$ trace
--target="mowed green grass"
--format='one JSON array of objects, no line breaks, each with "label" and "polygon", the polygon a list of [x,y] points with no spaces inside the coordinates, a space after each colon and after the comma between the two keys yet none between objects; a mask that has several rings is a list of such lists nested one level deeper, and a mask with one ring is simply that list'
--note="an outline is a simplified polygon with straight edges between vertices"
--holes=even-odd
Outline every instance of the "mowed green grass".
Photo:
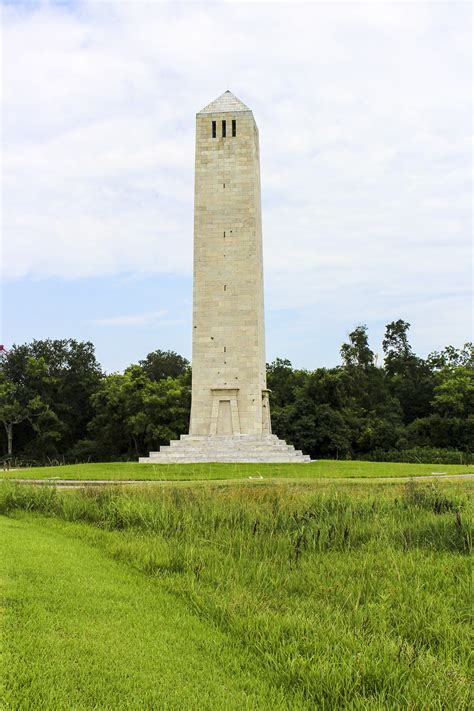
[{"label": "mowed green grass", "polygon": [[270,704],[275,708],[285,708],[283,696],[269,686],[252,654],[207,620],[203,620],[163,587],[133,569],[108,558],[100,548],[83,541],[75,527],[64,523],[29,519],[15,520],[0,517],[0,538],[4,649],[1,660],[4,691],[2,709],[174,709],[257,708]]},{"label": "mowed green grass", "polygon": [[295,482],[199,486],[65,491],[4,483],[0,486],[2,594],[4,643],[3,676],[7,709],[235,708],[276,709],[471,709],[469,668],[470,618],[471,481],[437,483],[317,482],[310,486]]},{"label": "mowed green grass", "polygon": [[456,465],[394,463],[377,462],[321,460],[306,464],[235,464],[213,463],[187,464],[141,464],[137,462],[80,464],[60,466],[38,467],[3,472],[0,476],[4,478],[39,479],[95,480],[132,480],[199,481],[246,479],[253,477],[292,479],[335,478],[402,477],[413,477],[427,475],[434,473],[455,474],[474,472],[474,466]]}]

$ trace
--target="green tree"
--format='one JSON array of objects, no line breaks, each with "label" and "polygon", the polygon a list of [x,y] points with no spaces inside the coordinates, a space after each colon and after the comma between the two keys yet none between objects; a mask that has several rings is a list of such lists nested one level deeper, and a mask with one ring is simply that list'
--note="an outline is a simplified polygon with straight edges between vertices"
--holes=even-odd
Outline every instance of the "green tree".
[{"label": "green tree", "polygon": [[407,430],[411,444],[416,445],[463,450],[468,455],[474,448],[474,364],[472,343],[467,343],[460,349],[448,346],[440,352],[431,353],[427,360],[433,372],[435,385],[433,391],[430,414],[426,417],[415,420]]},{"label": "green tree", "polygon": [[389,382],[385,370],[376,366],[373,351],[369,348],[367,329],[366,325],[360,325],[349,336],[349,343],[344,343],[341,348],[343,363],[341,378],[345,398],[342,407],[343,418],[350,433],[350,449],[354,456],[361,456],[379,448],[390,448],[396,445],[403,431],[400,404],[390,391]]},{"label": "green tree", "polygon": [[18,397],[17,390],[12,384],[6,381],[3,373],[0,373],[0,419],[3,423],[7,440],[7,455],[11,456],[13,453],[13,445],[14,427],[27,419],[29,415],[29,411],[26,405],[22,403],[20,397]]},{"label": "green tree", "polygon": [[474,369],[469,366],[447,366],[439,373],[438,383],[434,390],[434,395],[432,403],[432,412],[430,416],[416,421],[416,427],[411,434],[413,439],[414,432],[424,438],[416,443],[445,448],[457,449],[472,453],[474,449]]},{"label": "green tree", "polygon": [[340,351],[343,362],[346,367],[355,367],[365,369],[365,370],[374,365],[374,354],[368,344],[367,325],[359,325],[349,335],[349,343],[344,343],[341,347]]},{"label": "green tree", "polygon": [[465,418],[474,413],[474,369],[469,366],[459,366],[454,368],[450,367],[446,367],[441,373],[438,384],[434,389],[434,395],[432,403],[434,413],[444,417],[458,417]]},{"label": "green tree", "polygon": [[416,358],[408,341],[408,331],[410,327],[409,323],[401,319],[387,324],[384,338],[382,344],[385,356],[385,370],[389,376],[402,375],[406,373],[407,366]]},{"label": "green tree", "polygon": [[276,409],[276,414],[272,413],[273,430],[278,435],[313,457],[347,457],[350,452],[350,433],[341,411],[345,401],[345,395],[341,370],[320,368],[312,372],[300,372],[292,391],[291,400],[284,406]]},{"label": "green tree", "polygon": [[22,377],[17,384],[8,379],[5,367],[7,361],[4,357],[0,371],[0,418],[3,423],[6,435],[7,445],[7,454],[11,456],[13,452],[13,443],[14,427],[22,424],[29,427],[34,434],[24,451],[31,455],[35,453],[32,441],[36,440],[37,450],[46,456],[56,453],[55,445],[60,438],[63,426],[56,414],[38,393],[43,389],[49,378],[44,360],[28,357]]},{"label": "green tree", "polygon": [[143,455],[188,431],[190,408],[190,389],[189,376],[186,371],[181,377],[152,380],[140,366],[129,366],[122,375],[115,374],[104,377],[97,391],[92,397],[92,403],[95,413],[89,426],[89,433],[98,445],[89,444],[96,457],[98,452],[105,458],[127,457]]},{"label": "green tree", "polygon": [[466,342],[462,348],[458,349],[450,345],[446,347],[440,352],[433,352],[428,355],[427,362],[430,368],[434,371],[441,371],[447,368],[453,368],[465,366],[474,367],[474,345],[470,342]]},{"label": "green tree", "polygon": [[387,325],[383,342],[385,370],[389,380],[391,392],[398,400],[402,409],[404,422],[408,424],[418,418],[427,417],[430,413],[434,387],[436,382],[432,371],[428,363],[415,355],[408,340],[409,323],[400,319]]},{"label": "green tree", "polygon": [[167,351],[157,350],[148,354],[145,359],[139,361],[139,364],[151,380],[157,381],[165,379],[169,377],[174,378],[187,374],[190,369],[190,364],[188,360],[173,351]]},{"label": "green tree", "polygon": [[96,391],[91,397],[91,403],[93,411],[93,416],[88,425],[88,433],[91,439],[81,439],[73,451],[73,456],[80,452],[80,456],[87,455],[94,459],[110,460],[115,457],[120,457],[131,451],[131,438],[126,425],[127,409],[127,404],[124,392],[126,376],[121,374],[114,373],[106,376],[102,379]]},{"label": "green tree", "polygon": [[295,436],[292,424],[291,406],[299,396],[299,391],[308,376],[306,371],[293,369],[291,362],[287,359],[276,358],[272,363],[267,364],[267,385],[270,390],[270,408],[273,433],[290,443],[295,443]]},{"label": "green tree", "polygon": [[301,380],[305,378],[305,371],[298,370],[294,370],[289,359],[276,358],[274,361],[266,366],[267,381],[267,385],[271,392],[271,409],[284,407],[295,400],[296,388]]},{"label": "green tree", "polygon": [[67,453],[78,440],[86,436],[88,423],[93,413],[90,398],[97,388],[102,376],[100,367],[96,360],[93,345],[88,342],[79,342],[73,339],[57,340],[34,340],[30,344],[14,345],[2,360],[1,368],[5,378],[24,406],[35,397],[43,406],[30,417],[24,418],[17,426],[17,451],[38,458]]}]

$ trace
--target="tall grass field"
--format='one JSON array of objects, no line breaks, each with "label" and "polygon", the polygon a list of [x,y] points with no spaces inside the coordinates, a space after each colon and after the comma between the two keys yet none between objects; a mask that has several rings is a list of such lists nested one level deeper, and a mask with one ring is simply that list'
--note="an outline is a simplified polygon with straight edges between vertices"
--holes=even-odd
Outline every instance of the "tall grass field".
[{"label": "tall grass field", "polygon": [[269,482],[126,488],[110,487],[68,491],[3,482],[0,486],[0,541],[2,616],[1,676],[3,709],[466,709],[473,708],[469,673],[470,621],[471,482],[454,480],[440,482]]}]

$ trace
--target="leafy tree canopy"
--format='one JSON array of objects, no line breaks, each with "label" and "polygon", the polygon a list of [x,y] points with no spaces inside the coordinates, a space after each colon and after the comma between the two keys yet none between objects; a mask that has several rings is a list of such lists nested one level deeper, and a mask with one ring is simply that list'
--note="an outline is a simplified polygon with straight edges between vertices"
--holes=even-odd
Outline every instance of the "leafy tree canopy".
[{"label": "leafy tree canopy", "polygon": [[190,369],[190,364],[188,360],[173,351],[169,351],[155,350],[147,355],[145,359],[139,361],[139,364],[151,380],[158,381],[165,379],[169,377],[174,378],[187,374]]},{"label": "leafy tree canopy", "polygon": [[[377,457],[384,453],[392,458],[406,451],[446,451],[469,452],[474,450],[474,365],[472,344],[467,343],[460,349],[449,346],[423,360],[414,353],[408,339],[409,323],[400,319],[387,324],[383,341],[384,366],[376,367],[365,324],[356,326],[341,347],[341,366],[310,371],[293,368],[290,360],[279,358],[267,365],[267,383],[270,391],[273,432],[316,458],[327,457]],[[70,461],[125,459],[147,454],[188,431],[191,394],[191,366],[187,360],[173,351],[156,350],[121,374],[104,375],[96,359],[93,344],[86,342],[47,339],[13,347],[0,362],[0,420],[3,424],[3,450],[38,462],[61,456]]]},{"label": "leafy tree canopy", "polygon": [[344,365],[348,367],[356,367],[366,369],[374,365],[374,354],[368,345],[367,325],[358,325],[356,329],[349,334],[349,343],[344,343],[341,347],[340,352]]}]

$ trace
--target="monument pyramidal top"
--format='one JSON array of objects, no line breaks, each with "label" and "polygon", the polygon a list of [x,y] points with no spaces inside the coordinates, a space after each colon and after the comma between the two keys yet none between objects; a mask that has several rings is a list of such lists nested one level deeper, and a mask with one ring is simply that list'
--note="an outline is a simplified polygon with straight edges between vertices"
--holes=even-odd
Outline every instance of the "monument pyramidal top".
[{"label": "monument pyramidal top", "polygon": [[247,106],[231,92],[228,90],[221,95],[202,109],[198,114],[217,113],[251,112],[251,109]]}]

